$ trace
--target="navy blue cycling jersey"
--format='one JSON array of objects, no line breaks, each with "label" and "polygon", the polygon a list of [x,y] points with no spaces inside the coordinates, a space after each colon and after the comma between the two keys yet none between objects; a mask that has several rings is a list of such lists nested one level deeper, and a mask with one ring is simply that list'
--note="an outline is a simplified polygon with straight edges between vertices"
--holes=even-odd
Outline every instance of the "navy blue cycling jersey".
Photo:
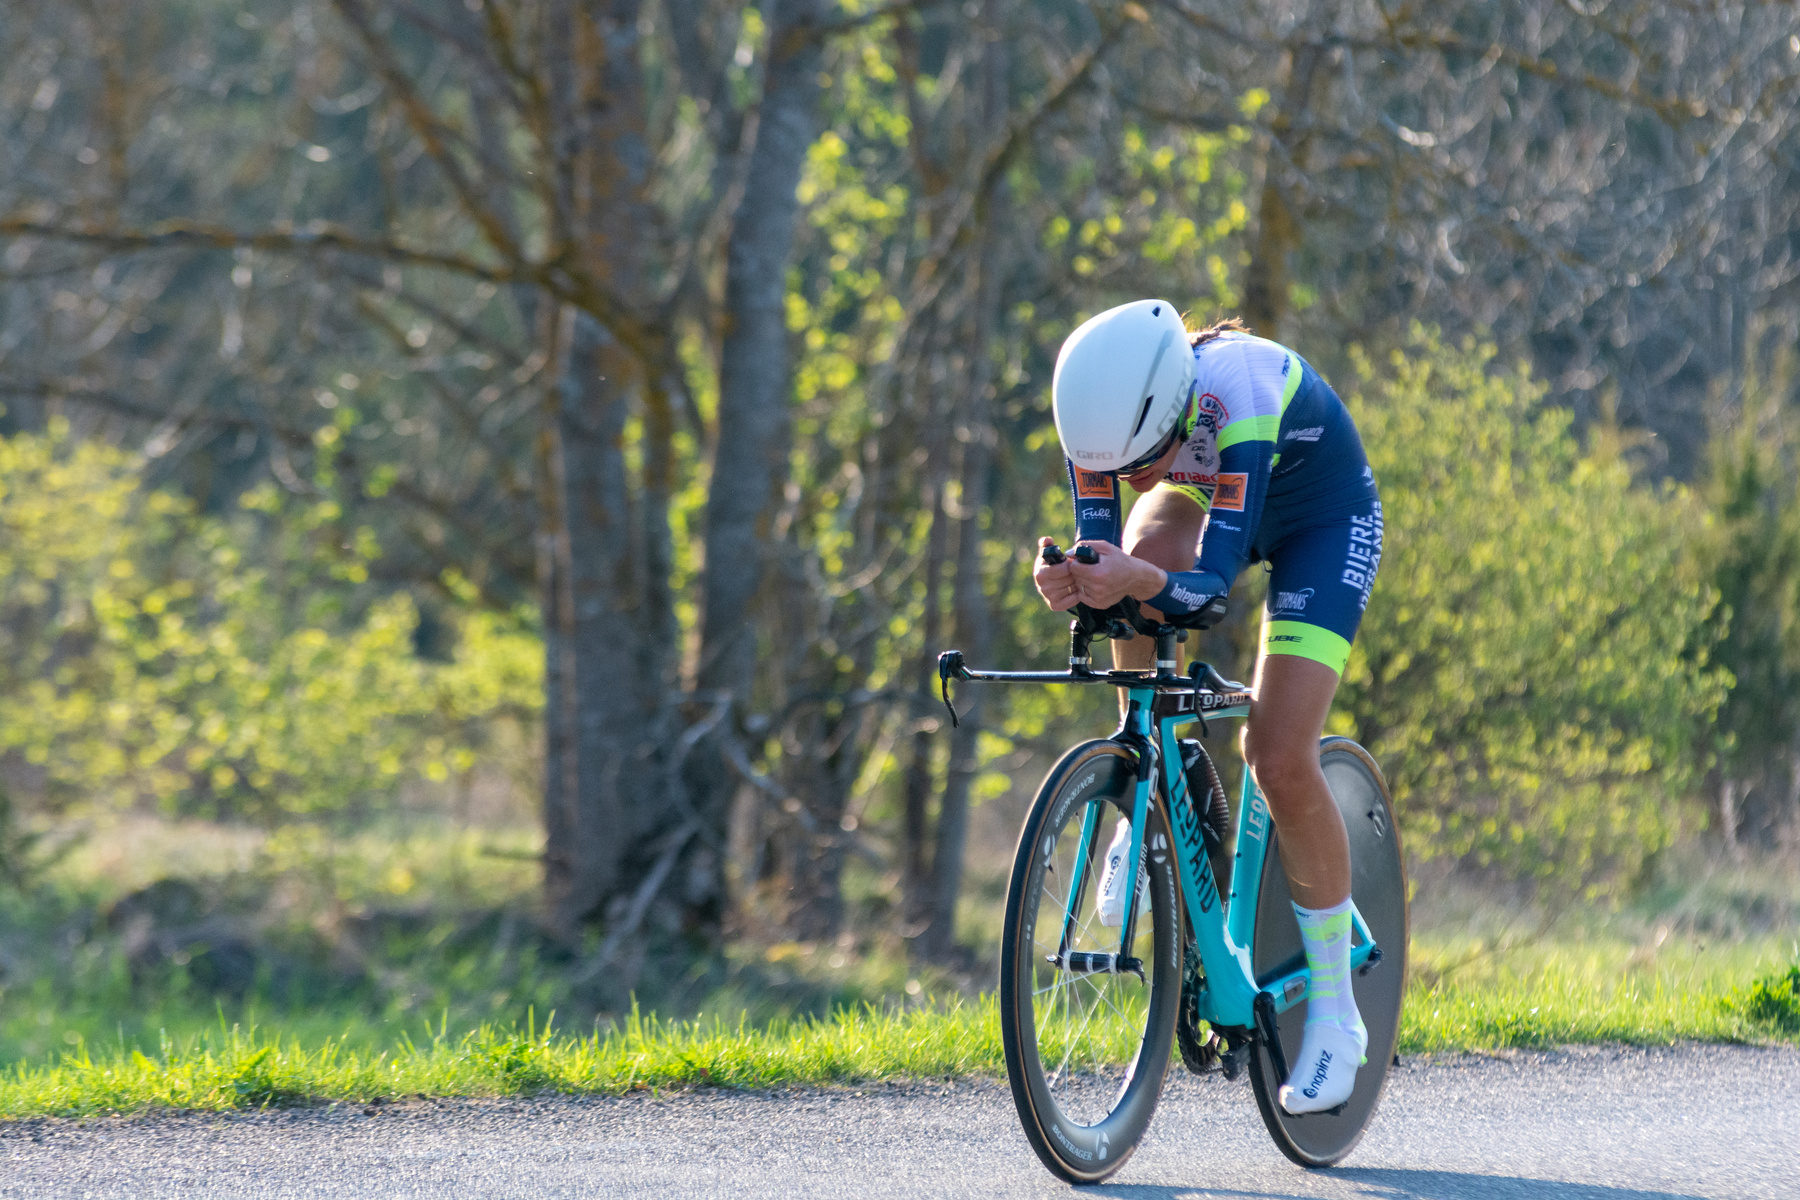
[{"label": "navy blue cycling jersey", "polygon": [[[1226,593],[1248,561],[1266,559],[1298,532],[1354,517],[1373,522],[1375,558],[1379,553],[1380,508],[1372,472],[1351,417],[1336,393],[1298,354],[1274,342],[1239,332],[1226,332],[1195,348],[1196,374],[1181,447],[1162,485],[1176,488],[1209,514],[1195,570],[1170,573],[1164,590],[1147,602],[1175,621],[1197,610],[1213,597]],[[1068,464],[1079,539],[1122,543],[1121,507],[1116,478]],[[1351,558],[1339,583],[1356,591],[1352,613],[1359,619],[1375,569],[1371,560],[1360,573]],[[1356,625],[1351,618],[1345,638],[1345,652]],[[1346,614],[1324,623],[1342,629]],[[1338,609],[1321,596],[1317,609]]]}]

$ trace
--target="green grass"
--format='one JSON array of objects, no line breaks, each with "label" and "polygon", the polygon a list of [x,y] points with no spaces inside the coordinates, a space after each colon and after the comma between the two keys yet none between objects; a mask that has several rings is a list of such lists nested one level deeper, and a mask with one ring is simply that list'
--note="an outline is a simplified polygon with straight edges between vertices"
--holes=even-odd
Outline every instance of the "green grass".
[{"label": "green grass", "polygon": [[1758,980],[1774,979],[1795,950],[1767,940],[1715,947],[1678,942],[1664,954],[1607,940],[1589,945],[1548,944],[1496,953],[1479,944],[1444,943],[1417,951],[1401,1029],[1401,1052],[1482,1051],[1589,1043],[1666,1044],[1678,1040],[1757,1041],[1800,1034],[1800,1020],[1782,1026],[1780,999],[1771,992],[1758,1005]]},{"label": "green grass", "polygon": [[0,1117],[136,1112],[157,1108],[215,1111],[335,1101],[365,1103],[416,1096],[477,1097],[548,1091],[597,1094],[710,1085],[738,1088],[991,1073],[1003,1067],[994,1003],[988,1000],[897,1009],[843,1009],[825,1019],[778,1020],[759,1027],[710,1019],[671,1023],[634,1014],[619,1027],[585,1036],[553,1034],[548,1027],[503,1030],[488,1025],[455,1039],[441,1034],[373,1053],[346,1048],[335,1040],[313,1047],[278,1035],[226,1028],[150,1054],[119,1048],[91,1053],[84,1047],[48,1065],[19,1064],[0,1078]]},{"label": "green grass", "polygon": [[[609,1095],[642,1089],[839,1084],[1003,1073],[992,986],[994,916],[1004,891],[1005,861],[972,876],[962,929],[979,947],[957,968],[922,970],[908,961],[874,892],[859,897],[860,932],[825,944],[743,941],[707,961],[672,958],[675,983],[641,989],[648,1005],[695,1020],[672,1021],[636,1015],[588,1024],[597,1007],[567,985],[568,963],[532,933],[536,835],[530,828],[472,831],[431,822],[333,838],[295,828],[264,835],[205,823],[129,820],[96,829],[31,896],[0,892],[0,1119],[182,1109],[215,1111],[322,1102],[369,1103],[415,1096],[478,1097],[549,1091]],[[1684,1040],[1800,1043],[1800,907],[1790,866],[1743,868],[1699,858],[1668,862],[1624,901],[1555,910],[1497,901],[1487,888],[1443,884],[1415,899],[1411,975],[1400,1044],[1402,1054],[1500,1050],[1598,1042],[1664,1044]],[[213,911],[256,931],[263,966],[235,1001],[179,961],[132,963],[110,906],[139,887],[170,877],[191,881]],[[1101,1058],[1130,1053],[1127,1029],[1102,1029]],[[582,1013],[552,1034],[526,1013]]]},{"label": "green grass", "polygon": [[[1000,1074],[1004,1069],[995,1003],[990,996],[971,1001],[841,1008],[824,1018],[779,1019],[760,1025],[719,1020],[665,1021],[635,1013],[620,1025],[583,1036],[553,1032],[530,1019],[522,1029],[486,1025],[456,1037],[441,1026],[375,1051],[344,1038],[313,1040],[281,1032],[219,1027],[176,1043],[165,1038],[152,1052],[119,1044],[104,1048],[81,1044],[50,1062],[18,1064],[0,1076],[0,1118],[142,1112],[157,1109],[220,1111],[336,1101],[363,1105],[415,1096],[476,1097],[542,1092],[597,1094],[704,1086],[743,1088]],[[1472,947],[1446,944],[1418,953],[1399,1044],[1403,1054],[1603,1042],[1665,1044],[1677,1041],[1800,1042],[1800,966],[1777,966],[1756,976],[1737,972],[1744,963],[1769,957],[1745,946],[1655,959],[1617,945],[1584,950],[1553,946],[1525,953],[1481,954]],[[1123,1049],[1129,1037],[1108,1038]]]}]

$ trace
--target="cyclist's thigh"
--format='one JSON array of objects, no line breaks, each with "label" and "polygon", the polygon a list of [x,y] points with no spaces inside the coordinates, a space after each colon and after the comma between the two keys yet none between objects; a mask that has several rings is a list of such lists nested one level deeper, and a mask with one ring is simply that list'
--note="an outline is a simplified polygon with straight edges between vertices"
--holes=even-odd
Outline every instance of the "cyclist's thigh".
[{"label": "cyclist's thigh", "polygon": [[1267,555],[1271,566],[1263,638],[1264,655],[1293,654],[1320,662],[1342,674],[1378,569],[1382,544],[1382,515],[1379,500],[1372,499],[1286,535]]},{"label": "cyclist's thigh", "polygon": [[1194,568],[1206,516],[1203,506],[1185,492],[1163,482],[1141,497],[1132,508],[1124,531],[1123,547],[1127,552],[1167,571],[1188,571]]}]

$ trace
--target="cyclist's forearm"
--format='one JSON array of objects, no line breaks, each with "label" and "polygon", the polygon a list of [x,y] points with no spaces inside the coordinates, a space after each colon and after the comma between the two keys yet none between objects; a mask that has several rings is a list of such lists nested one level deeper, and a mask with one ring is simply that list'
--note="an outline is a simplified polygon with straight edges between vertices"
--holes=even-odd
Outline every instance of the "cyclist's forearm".
[{"label": "cyclist's forearm", "polygon": [[1163,585],[1154,595],[1137,597],[1173,620],[1194,613],[1215,597],[1226,593],[1230,589],[1227,581],[1215,571],[1198,567],[1194,570],[1179,572],[1163,572],[1164,580]]},{"label": "cyclist's forearm", "polygon": [[1082,470],[1066,459],[1076,522],[1076,541],[1091,540],[1121,544],[1122,515],[1116,478],[1108,475]]}]

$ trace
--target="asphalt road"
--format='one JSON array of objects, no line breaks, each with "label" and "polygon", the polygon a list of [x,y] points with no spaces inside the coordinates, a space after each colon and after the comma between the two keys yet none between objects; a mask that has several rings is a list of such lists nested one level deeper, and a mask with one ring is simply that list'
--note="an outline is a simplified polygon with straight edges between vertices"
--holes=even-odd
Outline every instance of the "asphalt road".
[{"label": "asphalt road", "polygon": [[[1068,1196],[1073,1190],[1046,1174],[1020,1135],[1005,1083],[990,1080],[780,1093],[709,1092],[652,1098],[439,1103],[242,1115],[0,1125],[0,1197],[329,1197],[333,1198],[674,1196],[769,1197]],[[1800,1050],[1683,1046],[1659,1050],[1599,1048],[1497,1059],[1473,1056],[1408,1062],[1395,1072],[1371,1131],[1344,1165],[1328,1171],[1302,1171],[1281,1158],[1262,1129],[1248,1086],[1173,1073],[1150,1134],[1119,1175],[1085,1194],[1145,1198],[1376,1198],[1561,1197],[1590,1200],[1800,1196]]]}]

